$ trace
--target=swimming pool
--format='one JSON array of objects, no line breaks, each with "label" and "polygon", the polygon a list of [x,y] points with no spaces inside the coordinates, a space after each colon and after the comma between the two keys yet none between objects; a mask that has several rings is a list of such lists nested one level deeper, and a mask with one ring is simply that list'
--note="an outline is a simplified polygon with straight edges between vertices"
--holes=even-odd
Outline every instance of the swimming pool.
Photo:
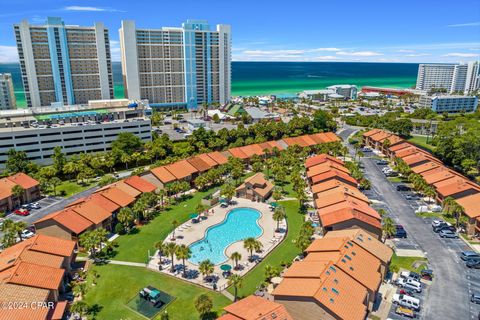
[{"label": "swimming pool", "polygon": [[251,237],[257,238],[262,234],[262,230],[257,221],[261,217],[261,213],[257,210],[250,208],[235,208],[228,212],[224,221],[207,229],[206,233],[203,239],[193,243],[189,247],[192,253],[191,257],[189,261],[194,264],[198,264],[202,261],[209,259],[213,264],[219,264],[229,259],[225,254],[225,249],[234,242],[240,241],[246,238]]}]

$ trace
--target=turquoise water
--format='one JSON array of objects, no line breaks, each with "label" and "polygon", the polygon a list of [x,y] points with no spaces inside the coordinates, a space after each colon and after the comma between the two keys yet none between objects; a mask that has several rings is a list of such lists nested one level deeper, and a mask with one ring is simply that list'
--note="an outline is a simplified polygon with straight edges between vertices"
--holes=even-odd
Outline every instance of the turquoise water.
[{"label": "turquoise water", "polygon": [[257,238],[262,234],[262,230],[256,221],[261,217],[261,213],[257,210],[250,208],[235,208],[228,212],[225,220],[221,223],[207,229],[205,237],[189,246],[193,256],[188,260],[192,263],[197,264],[208,259],[214,264],[219,264],[229,259],[225,254],[225,249],[231,244],[249,237]]},{"label": "turquoise water", "polygon": [[[373,63],[351,62],[240,62],[234,61],[232,65],[232,96],[262,95],[273,94],[280,96],[290,96],[304,90],[322,89],[328,86],[338,84],[353,84],[359,87],[366,86],[373,86],[403,88],[409,88],[415,85],[418,68],[418,64],[410,63]],[[0,64],[0,73],[12,73],[18,105],[23,106],[25,102],[19,64]],[[115,98],[123,98],[123,87],[121,71],[121,64],[113,61],[112,66],[115,94]]]}]

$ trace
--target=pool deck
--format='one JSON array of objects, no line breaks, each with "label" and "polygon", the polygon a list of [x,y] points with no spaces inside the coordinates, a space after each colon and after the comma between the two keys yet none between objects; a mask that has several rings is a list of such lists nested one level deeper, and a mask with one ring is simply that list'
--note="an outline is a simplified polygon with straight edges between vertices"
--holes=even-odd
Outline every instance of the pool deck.
[{"label": "pool deck", "polygon": [[[258,223],[263,231],[262,235],[256,239],[262,243],[263,248],[261,253],[253,253],[261,259],[266,255],[284,239],[286,227],[286,220],[280,221],[280,228],[283,232],[275,232],[277,222],[272,218],[273,212],[269,207],[268,203],[255,202],[242,198],[232,198],[236,205],[230,205],[226,208],[222,208],[219,204],[210,209],[207,218],[198,223],[192,223],[191,220],[178,227],[175,231],[175,240],[171,240],[173,232],[166,237],[165,242],[172,241],[179,245],[184,244],[188,246],[193,243],[203,238],[207,229],[224,221],[227,214],[230,210],[241,207],[253,208],[261,212],[262,216],[259,218]],[[232,270],[235,274],[243,275],[253,268],[257,262],[248,262],[249,254],[243,246],[243,241],[239,241],[230,245],[226,250],[226,255],[229,257],[232,253],[236,251],[240,253],[242,257],[238,264],[244,267],[240,270]],[[195,283],[211,289],[213,284],[205,282],[201,273],[197,278],[189,279],[182,278],[182,272],[178,271],[174,273],[170,272],[171,261],[169,257],[162,257],[162,268],[161,272],[177,277],[183,280]],[[228,280],[222,276],[222,272],[219,265],[215,265],[213,275],[218,277],[216,284],[218,290],[223,290],[227,285]],[[159,271],[159,257],[157,251],[148,264],[148,268]],[[198,270],[198,266],[186,261],[187,270]],[[234,266],[234,262],[229,259],[223,263]],[[175,258],[174,261],[175,265],[183,263]]]}]

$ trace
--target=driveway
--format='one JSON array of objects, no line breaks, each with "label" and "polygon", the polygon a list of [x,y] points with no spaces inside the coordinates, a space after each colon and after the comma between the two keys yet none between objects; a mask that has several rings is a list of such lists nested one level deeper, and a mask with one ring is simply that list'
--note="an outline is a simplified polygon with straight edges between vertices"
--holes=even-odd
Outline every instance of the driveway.
[{"label": "driveway", "polygon": [[[458,253],[449,246],[447,241],[442,241],[431,231],[431,225],[416,215],[410,204],[394,187],[386,178],[375,163],[375,160],[365,156],[361,161],[364,167],[365,175],[370,181],[381,201],[386,204],[395,220],[404,226],[410,238],[418,245],[420,250],[424,251],[435,274],[435,278],[428,291],[423,308],[424,319],[470,319],[474,313],[469,302],[469,283],[467,276],[466,268],[459,262]],[[357,129],[348,127],[339,134],[344,140]],[[351,152],[353,148],[349,147]]]}]

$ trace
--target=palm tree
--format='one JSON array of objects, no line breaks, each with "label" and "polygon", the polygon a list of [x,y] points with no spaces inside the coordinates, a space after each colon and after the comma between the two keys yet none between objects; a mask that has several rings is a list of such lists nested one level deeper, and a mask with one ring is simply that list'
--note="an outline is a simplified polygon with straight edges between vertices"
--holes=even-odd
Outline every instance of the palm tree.
[{"label": "palm tree", "polygon": [[88,312],[89,308],[86,302],[85,302],[81,300],[77,300],[79,301],[75,301],[70,308],[71,312],[75,314],[79,314],[82,319],[83,319],[83,316]]},{"label": "palm tree", "polygon": [[239,268],[238,267],[238,264],[239,260],[243,259],[242,258],[241,254],[238,252],[233,252],[230,257],[231,260],[234,261],[235,265],[235,269]]},{"label": "palm tree", "polygon": [[177,259],[181,259],[182,260],[183,268],[183,276],[186,277],[186,269],[185,260],[190,258],[191,256],[191,252],[190,248],[183,244],[182,245],[176,247],[176,253]]},{"label": "palm tree", "polygon": [[158,197],[160,198],[160,203],[162,208],[164,205],[164,201],[165,191],[164,189],[160,189],[158,193]]},{"label": "palm tree", "polygon": [[280,221],[284,219],[285,217],[285,213],[283,209],[284,208],[277,206],[279,207],[276,207],[273,215],[273,219],[277,222],[277,226],[276,230],[278,233],[279,229],[279,225]]},{"label": "palm tree", "polygon": [[436,194],[434,187],[433,187],[429,185],[424,189],[424,194],[428,197],[430,201],[433,201],[433,198]]},{"label": "palm tree", "polygon": [[12,225],[12,230],[17,233],[17,234],[21,241],[23,240],[22,236],[22,232],[26,227],[27,226],[25,222],[21,221],[17,221],[19,222],[14,222],[13,227]]},{"label": "palm tree", "polygon": [[449,215],[453,212],[451,212],[454,207],[456,203],[454,198],[450,196],[449,196],[444,199],[443,204],[444,208],[448,209],[447,210],[447,215]]},{"label": "palm tree", "polygon": [[388,218],[383,219],[383,222],[382,229],[384,237],[387,238],[395,234],[396,228],[394,222],[391,218],[387,217]]},{"label": "palm tree", "polygon": [[155,243],[155,247],[158,251],[160,262],[163,254],[164,251],[165,253],[166,245],[162,242],[164,241],[159,241]]},{"label": "palm tree", "polygon": [[256,239],[252,237],[251,237],[244,239],[244,247],[250,254],[249,260],[251,261],[253,257],[253,252],[255,249],[255,243]]},{"label": "palm tree", "polygon": [[195,301],[195,306],[196,310],[200,313],[201,319],[203,319],[205,315],[209,313],[213,307],[213,303],[211,299],[208,295],[204,294],[201,294]]},{"label": "palm tree", "polygon": [[168,242],[165,246],[165,252],[170,256],[171,260],[171,272],[173,272],[174,268],[174,256],[176,252],[177,246],[176,244],[172,242]]},{"label": "palm tree", "polygon": [[214,272],[214,266],[213,264],[209,259],[202,261],[199,266],[199,271],[204,277],[204,279]]},{"label": "palm tree", "polygon": [[175,218],[171,223],[173,227],[172,241],[173,240],[175,240],[175,231],[179,223]]},{"label": "palm tree", "polygon": [[455,202],[452,212],[455,218],[456,222],[456,227],[458,230],[459,224],[460,219],[464,213],[464,208],[460,205]]},{"label": "palm tree", "polygon": [[241,276],[237,274],[232,274],[228,279],[228,286],[233,286],[234,290],[234,302],[237,301],[237,294],[238,288],[241,288],[243,280]]},{"label": "palm tree", "polygon": [[21,203],[23,202],[23,196],[25,192],[25,190],[22,186],[18,185],[15,185],[11,190],[12,194],[15,198],[16,199]]},{"label": "palm tree", "polygon": [[385,209],[381,208],[376,211],[379,213],[380,217],[381,217],[385,216],[387,212],[386,211]]}]

